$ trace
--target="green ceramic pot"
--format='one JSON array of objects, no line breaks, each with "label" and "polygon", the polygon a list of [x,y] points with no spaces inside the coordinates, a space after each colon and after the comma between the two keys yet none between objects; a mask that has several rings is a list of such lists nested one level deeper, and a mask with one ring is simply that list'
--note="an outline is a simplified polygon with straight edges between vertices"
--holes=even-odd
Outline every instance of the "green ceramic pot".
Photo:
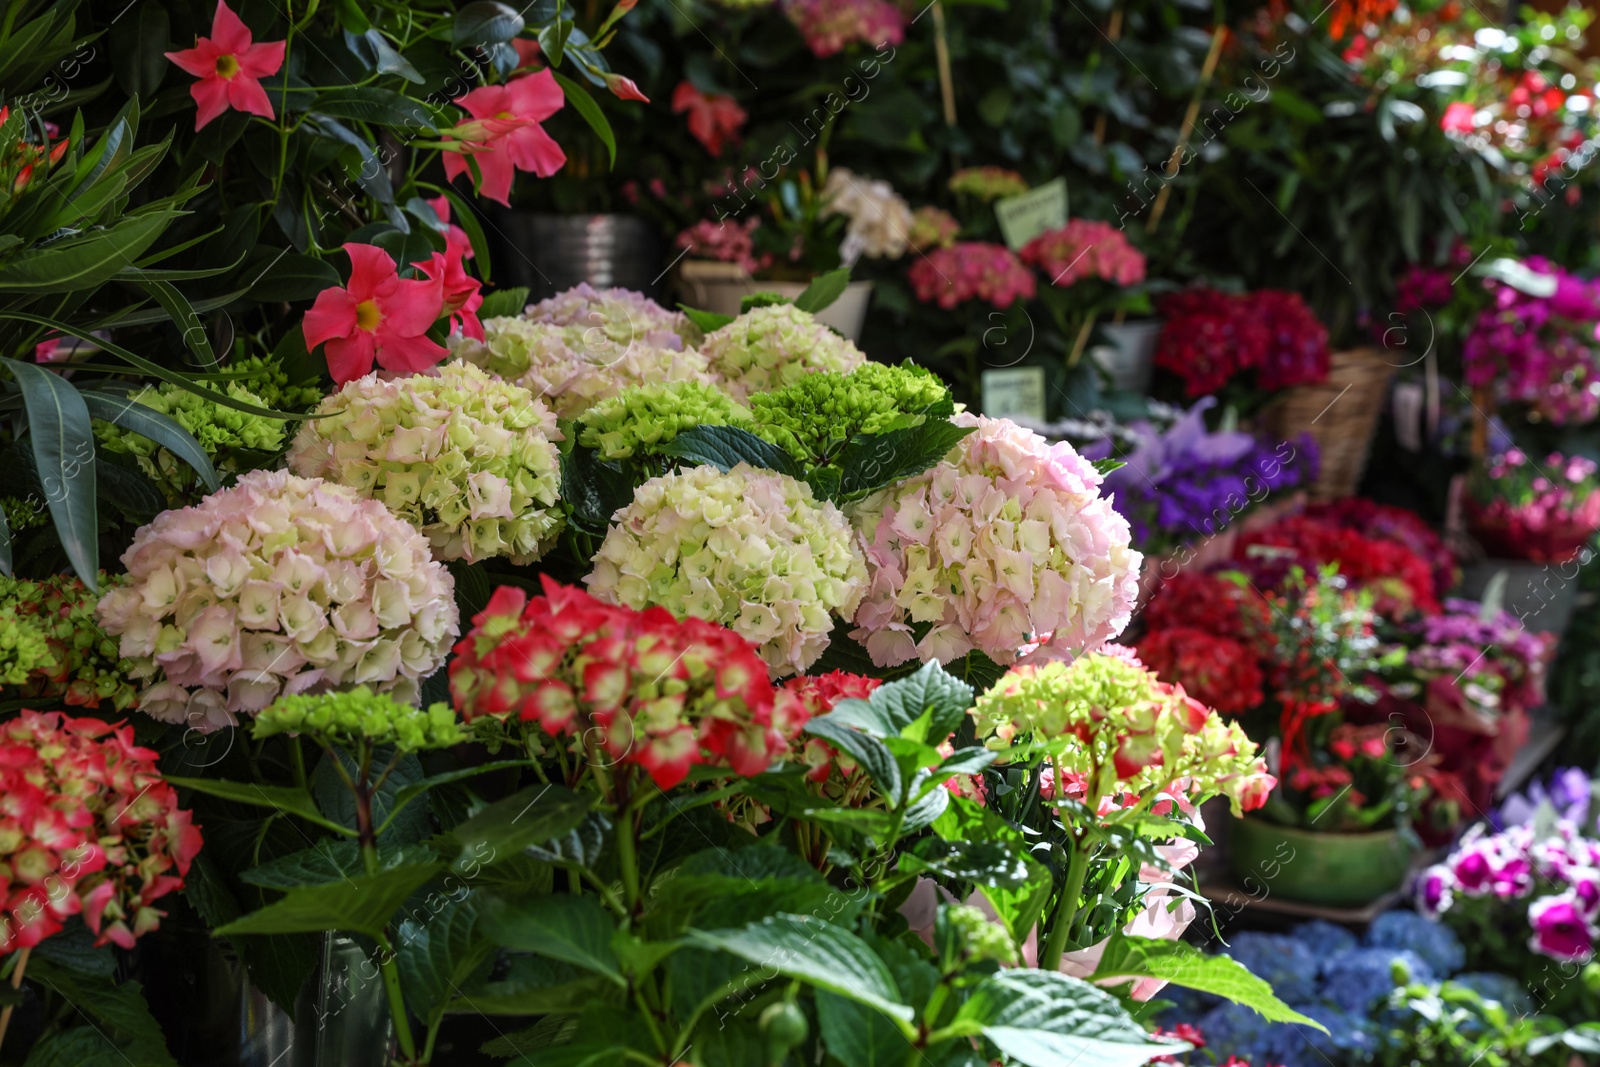
[{"label": "green ceramic pot", "polygon": [[1300,903],[1351,908],[1367,904],[1400,887],[1408,871],[1414,852],[1414,838],[1395,829],[1365,833],[1322,833],[1277,825],[1262,819],[1244,818],[1231,824],[1230,867],[1242,888],[1253,895],[1269,895]]}]

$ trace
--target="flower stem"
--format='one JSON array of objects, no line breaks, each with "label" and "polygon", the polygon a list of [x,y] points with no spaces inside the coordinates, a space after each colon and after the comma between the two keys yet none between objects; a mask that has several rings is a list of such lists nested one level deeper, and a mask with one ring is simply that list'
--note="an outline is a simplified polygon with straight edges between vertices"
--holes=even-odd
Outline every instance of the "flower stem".
[{"label": "flower stem", "polygon": [[1065,882],[1058,902],[1054,920],[1044,952],[1039,961],[1040,969],[1052,971],[1058,970],[1063,953],[1070,934],[1075,925],[1081,892],[1087,871],[1088,858],[1084,842],[1075,840],[1069,859]]},{"label": "flower stem", "polygon": [[[400,1049],[407,1063],[417,1063],[416,1049],[410,1026],[394,952],[387,937],[378,937],[379,965]],[[369,875],[379,873],[379,861],[375,841],[365,838],[360,845],[364,868]],[[363,798],[357,802],[363,806],[368,802]],[[370,814],[365,822],[370,825]]]}]

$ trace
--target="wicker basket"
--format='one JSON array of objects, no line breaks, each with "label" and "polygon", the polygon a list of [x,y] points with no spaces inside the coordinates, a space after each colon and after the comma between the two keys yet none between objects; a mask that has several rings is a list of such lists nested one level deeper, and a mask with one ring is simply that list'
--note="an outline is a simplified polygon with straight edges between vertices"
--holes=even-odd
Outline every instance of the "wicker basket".
[{"label": "wicker basket", "polygon": [[1318,479],[1308,489],[1312,501],[1327,501],[1353,495],[1361,479],[1390,381],[1396,369],[1377,348],[1361,348],[1331,354],[1329,375],[1324,383],[1288,388],[1263,412],[1264,427],[1274,438],[1286,440],[1308,432],[1314,439],[1321,455]]}]

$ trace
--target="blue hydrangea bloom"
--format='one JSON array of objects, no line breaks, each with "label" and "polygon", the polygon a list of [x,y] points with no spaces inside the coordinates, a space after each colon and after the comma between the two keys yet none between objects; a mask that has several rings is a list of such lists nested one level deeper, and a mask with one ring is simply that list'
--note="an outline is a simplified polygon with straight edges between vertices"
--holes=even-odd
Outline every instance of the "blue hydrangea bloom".
[{"label": "blue hydrangea bloom", "polygon": [[1267,1031],[1272,1025],[1252,1009],[1230,1002],[1225,1002],[1195,1020],[1195,1024],[1205,1037],[1208,1052],[1220,1062],[1230,1056],[1237,1056],[1255,1062],[1259,1062],[1259,1053],[1264,1046]]},{"label": "blue hydrangea bloom", "polygon": [[1359,947],[1360,942],[1356,935],[1344,927],[1325,920],[1318,919],[1305,922],[1293,928],[1292,935],[1307,945],[1317,956],[1325,958],[1331,955]]},{"label": "blue hydrangea bloom", "polygon": [[1441,978],[1455,974],[1465,963],[1465,950],[1454,932],[1447,926],[1409,910],[1395,910],[1377,916],[1365,937],[1368,947],[1409,950],[1426,962],[1434,974]]},{"label": "blue hydrangea bloom", "polygon": [[1335,955],[1324,962],[1321,995],[1323,1000],[1343,1011],[1365,1016],[1397,986],[1394,972],[1397,961],[1405,967],[1404,981],[1429,982],[1435,977],[1422,957],[1406,949],[1378,948],[1358,948]]},{"label": "blue hydrangea bloom", "polygon": [[1271,1024],[1258,1044],[1252,1063],[1279,1065],[1283,1067],[1326,1067],[1330,1063],[1362,1062],[1376,1050],[1377,1042],[1364,1018],[1321,1004],[1296,1004],[1294,1009],[1326,1027],[1327,1034],[1304,1024]]},{"label": "blue hydrangea bloom", "polygon": [[1315,998],[1318,967],[1317,957],[1305,943],[1289,935],[1253,932],[1236,934],[1224,952],[1270,985],[1280,999],[1290,1003],[1308,1001]]}]

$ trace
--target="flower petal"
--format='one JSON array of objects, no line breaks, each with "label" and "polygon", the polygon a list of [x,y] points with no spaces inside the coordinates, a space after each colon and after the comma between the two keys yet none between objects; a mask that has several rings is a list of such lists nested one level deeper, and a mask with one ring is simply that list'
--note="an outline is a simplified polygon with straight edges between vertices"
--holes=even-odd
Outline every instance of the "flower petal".
[{"label": "flower petal", "polygon": [[270,120],[275,117],[269,98],[258,80],[240,73],[226,83],[228,100],[234,109],[242,112],[256,115]]},{"label": "flower petal", "polygon": [[258,79],[278,72],[282,68],[286,50],[286,41],[256,43],[236,56],[240,69],[240,73]]},{"label": "flower petal", "polygon": [[212,25],[211,40],[218,49],[220,54],[231,54],[238,56],[245,52],[251,47],[253,36],[251,31],[223,0],[219,0]]},{"label": "flower petal", "polygon": [[356,300],[346,289],[328,288],[319,293],[311,309],[303,318],[303,331],[308,351],[333,338],[346,337],[355,332],[357,323]]},{"label": "flower petal", "polygon": [[195,129],[198,131],[229,109],[227,82],[214,76],[199,80],[190,87],[191,95],[197,106]]}]

